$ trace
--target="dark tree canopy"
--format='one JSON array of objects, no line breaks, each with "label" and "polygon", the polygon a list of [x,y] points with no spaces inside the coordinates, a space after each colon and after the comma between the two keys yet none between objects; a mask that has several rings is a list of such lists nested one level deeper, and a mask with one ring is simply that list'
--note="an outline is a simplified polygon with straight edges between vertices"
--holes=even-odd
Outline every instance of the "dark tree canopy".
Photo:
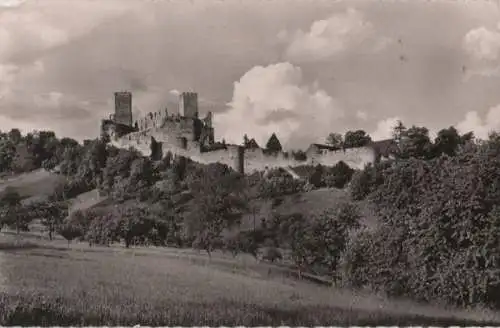
[{"label": "dark tree canopy", "polygon": [[344,137],[344,147],[346,148],[361,147],[366,145],[372,141],[370,136],[363,130],[358,130],[354,131],[347,131]]},{"label": "dark tree canopy", "polygon": [[269,139],[266,145],[266,149],[267,149],[271,151],[278,152],[282,151],[282,146],[278,138],[274,132]]}]

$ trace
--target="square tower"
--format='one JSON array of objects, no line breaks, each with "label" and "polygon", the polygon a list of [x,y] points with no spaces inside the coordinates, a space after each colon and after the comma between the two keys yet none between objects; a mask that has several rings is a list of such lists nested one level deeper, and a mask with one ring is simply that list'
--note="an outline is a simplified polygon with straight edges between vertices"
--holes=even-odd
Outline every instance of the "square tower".
[{"label": "square tower", "polygon": [[197,93],[191,92],[184,92],[180,94],[179,99],[179,114],[181,117],[194,118],[198,118],[198,104]]},{"label": "square tower", "polygon": [[132,93],[124,91],[126,92],[114,92],[115,100],[115,112],[114,119],[115,123],[116,123],[128,126],[132,126]]}]

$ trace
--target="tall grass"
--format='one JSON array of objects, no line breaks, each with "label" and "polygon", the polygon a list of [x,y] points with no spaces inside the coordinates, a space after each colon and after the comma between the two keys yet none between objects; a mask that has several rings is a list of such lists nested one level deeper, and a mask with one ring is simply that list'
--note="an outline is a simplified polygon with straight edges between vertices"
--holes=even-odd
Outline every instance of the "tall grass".
[{"label": "tall grass", "polygon": [[0,273],[3,277],[4,285],[0,290],[0,325],[184,325],[358,325],[431,325],[479,324],[476,320],[440,319],[412,314],[404,314],[382,310],[351,307],[347,299],[333,301],[320,295],[333,295],[332,289],[321,289],[282,278],[269,278],[255,273],[246,275],[217,266],[216,262],[207,264],[189,260],[186,256],[178,258],[159,251],[142,251],[135,254],[134,250],[93,249],[88,251],[73,249],[52,249],[46,246],[36,248],[23,248],[0,250]]}]

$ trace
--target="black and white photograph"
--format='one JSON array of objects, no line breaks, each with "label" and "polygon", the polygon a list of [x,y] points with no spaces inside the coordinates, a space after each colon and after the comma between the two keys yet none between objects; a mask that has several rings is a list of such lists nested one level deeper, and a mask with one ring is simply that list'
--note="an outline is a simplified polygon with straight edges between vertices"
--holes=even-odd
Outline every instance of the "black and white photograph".
[{"label": "black and white photograph", "polygon": [[249,326],[500,326],[500,0],[0,0],[0,326]]}]

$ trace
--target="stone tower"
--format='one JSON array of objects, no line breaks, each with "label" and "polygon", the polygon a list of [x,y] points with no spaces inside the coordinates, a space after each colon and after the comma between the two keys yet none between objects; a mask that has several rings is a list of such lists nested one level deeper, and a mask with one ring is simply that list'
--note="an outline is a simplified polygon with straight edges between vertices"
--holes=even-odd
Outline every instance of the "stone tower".
[{"label": "stone tower", "polygon": [[198,104],[197,93],[191,92],[184,92],[180,94],[179,99],[179,115],[182,117],[194,118],[198,118]]},{"label": "stone tower", "polygon": [[124,91],[126,92],[114,92],[115,100],[115,107],[114,122],[120,124],[128,126],[132,126],[132,93]]}]

